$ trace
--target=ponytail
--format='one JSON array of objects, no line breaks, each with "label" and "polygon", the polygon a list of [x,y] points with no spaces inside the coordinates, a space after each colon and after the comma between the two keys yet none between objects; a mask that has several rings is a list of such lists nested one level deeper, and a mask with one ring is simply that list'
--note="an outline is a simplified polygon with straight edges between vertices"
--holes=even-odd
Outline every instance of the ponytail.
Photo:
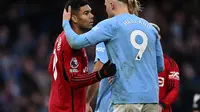
[{"label": "ponytail", "polygon": [[127,4],[128,10],[130,14],[134,14],[138,15],[138,11],[141,11],[140,4],[138,0],[117,0],[122,2],[126,4]]},{"label": "ponytail", "polygon": [[127,0],[127,2],[128,10],[130,14],[134,14],[138,15],[138,12],[141,11],[140,4],[138,0]]}]

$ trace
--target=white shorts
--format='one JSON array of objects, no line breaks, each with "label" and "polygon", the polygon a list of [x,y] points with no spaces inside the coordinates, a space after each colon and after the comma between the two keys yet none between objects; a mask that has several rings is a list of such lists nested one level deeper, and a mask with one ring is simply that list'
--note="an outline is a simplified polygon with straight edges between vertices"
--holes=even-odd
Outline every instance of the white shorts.
[{"label": "white shorts", "polygon": [[111,104],[111,106],[108,112],[158,112],[158,104]]}]

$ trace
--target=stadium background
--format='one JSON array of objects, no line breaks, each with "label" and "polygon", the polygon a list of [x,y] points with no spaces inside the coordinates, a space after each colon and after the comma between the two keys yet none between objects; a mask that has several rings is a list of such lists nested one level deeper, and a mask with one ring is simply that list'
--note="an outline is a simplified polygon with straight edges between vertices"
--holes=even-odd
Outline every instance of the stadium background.
[{"label": "stadium background", "polygon": [[[49,59],[55,39],[62,30],[61,24],[62,20],[62,13],[65,2],[65,0],[51,0],[47,1],[41,0],[1,0],[0,3],[0,112],[47,112],[47,108],[50,88],[51,78],[47,71]],[[140,0],[143,10],[140,14],[140,16],[159,25],[162,33],[162,41],[164,52],[171,56],[175,60],[176,60],[180,68],[181,80],[180,94],[177,101],[173,106],[174,112],[192,112],[192,108],[199,105],[193,105],[193,97],[199,93],[200,93],[200,18],[200,0]],[[95,24],[108,17],[105,12],[104,0],[89,0],[95,16]],[[90,71],[92,70],[95,46],[87,48],[89,59]]]}]

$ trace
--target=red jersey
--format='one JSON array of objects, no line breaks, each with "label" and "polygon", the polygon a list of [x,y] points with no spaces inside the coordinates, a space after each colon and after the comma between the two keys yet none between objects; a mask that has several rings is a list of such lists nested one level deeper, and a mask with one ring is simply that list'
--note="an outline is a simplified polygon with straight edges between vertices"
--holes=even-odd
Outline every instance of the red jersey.
[{"label": "red jersey", "polygon": [[48,70],[52,76],[52,82],[50,95],[49,104],[49,112],[85,112],[86,104],[86,86],[87,86],[96,82],[99,81],[96,77],[96,73],[88,74],[88,62],[86,52],[84,48],[77,50],[71,49],[66,39],[64,32],[62,32],[55,41],[53,53],[51,57]]},{"label": "red jersey", "polygon": [[159,73],[159,103],[163,106],[164,110],[164,112],[172,112],[171,106],[170,106],[176,99],[178,95],[179,89],[179,70],[178,66],[174,60],[169,57],[165,55],[164,56],[164,60],[165,68],[163,72]]}]

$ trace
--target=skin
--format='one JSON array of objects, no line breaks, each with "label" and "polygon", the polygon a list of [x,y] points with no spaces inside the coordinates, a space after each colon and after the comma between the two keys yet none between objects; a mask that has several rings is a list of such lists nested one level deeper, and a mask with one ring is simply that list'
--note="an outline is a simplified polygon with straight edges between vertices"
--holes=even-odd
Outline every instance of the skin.
[{"label": "skin", "polygon": [[[81,34],[91,29],[93,25],[93,20],[94,16],[91,12],[92,9],[91,8],[89,5],[86,5],[79,8],[81,9],[77,12],[70,13],[71,17],[71,19],[72,25],[71,23],[72,28],[77,34]],[[86,112],[93,112],[93,111],[90,105],[86,104]],[[71,12],[71,9],[70,10]]]},{"label": "skin", "polygon": [[[114,16],[126,13],[129,13],[128,9],[127,4],[125,4],[121,2],[120,2],[117,0],[105,0],[106,11],[108,15],[109,19],[110,18]],[[90,108],[90,103],[93,97],[97,91],[98,87],[99,87],[99,83],[95,83],[97,84],[94,84],[88,87],[87,96],[91,96],[88,98],[87,99],[87,104],[86,108],[86,112],[90,112],[92,110],[87,110],[88,109]],[[68,20],[68,21],[72,18],[73,21],[73,16],[71,16],[71,6],[68,7],[68,13],[65,9],[63,12],[63,21]],[[94,68],[93,72],[94,71],[100,70],[103,65],[99,60],[98,63],[97,61],[94,67]],[[113,78],[111,78],[110,77],[109,82],[112,83]],[[79,32],[78,34],[80,34]]]},{"label": "skin", "polygon": [[112,1],[110,0],[105,0],[105,4],[104,4],[106,7],[106,11],[108,15],[109,18],[113,17],[114,15],[112,10],[114,9],[114,5]]},{"label": "skin", "polygon": [[81,32],[79,33],[83,33],[87,31],[92,28],[93,24],[93,20],[94,16],[91,12],[92,9],[91,8],[89,5],[85,5],[85,6],[79,8],[81,9],[77,12],[74,12],[72,15],[71,20],[72,18],[72,24],[73,22],[72,27],[74,26],[78,26],[76,28],[80,30]]},{"label": "skin", "polygon": [[[96,92],[93,91],[97,91],[97,90],[99,87],[99,83],[100,82],[96,83],[88,87],[87,96],[90,96],[88,97],[87,98],[87,103],[89,104],[91,101]],[[93,72],[98,71],[103,67],[103,63],[102,63],[99,61],[97,61],[94,66],[93,71]]]},{"label": "skin", "polygon": [[[87,93],[87,97],[86,102],[87,100],[87,106],[91,107],[90,106],[90,104],[95,94],[97,94],[97,90],[99,87],[99,82],[96,83],[90,86],[88,86]],[[98,71],[103,67],[103,63],[102,63],[99,61],[97,61],[94,66],[93,71],[94,73],[94,71]],[[85,112],[89,112],[91,111],[87,111]]]},{"label": "skin", "polygon": [[124,4],[124,3],[117,0],[105,0],[106,11],[108,15],[109,19],[110,18],[114,16],[126,13],[129,13],[128,9],[127,4]]}]

